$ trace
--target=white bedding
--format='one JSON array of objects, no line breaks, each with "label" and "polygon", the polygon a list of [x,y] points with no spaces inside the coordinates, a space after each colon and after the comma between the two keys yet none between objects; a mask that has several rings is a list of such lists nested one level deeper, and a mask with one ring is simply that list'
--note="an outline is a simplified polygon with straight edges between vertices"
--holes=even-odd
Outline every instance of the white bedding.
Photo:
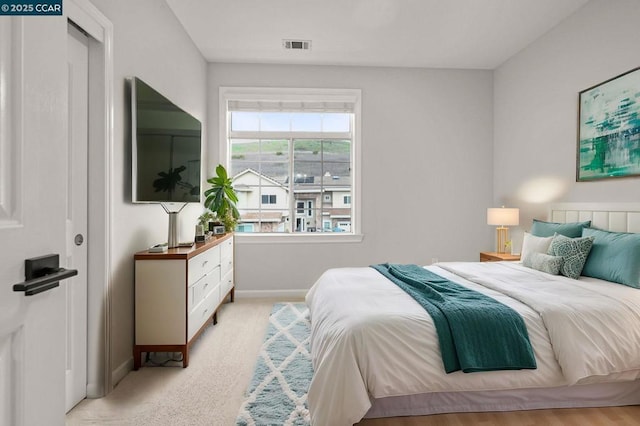
[{"label": "white bedding", "polygon": [[442,365],[436,332],[430,316],[409,295],[372,268],[343,268],[326,271],[308,292],[306,299],[311,315],[311,351],[314,373],[308,396],[313,425],[350,425],[359,421],[371,407],[370,397],[377,398],[432,392],[554,387],[585,383],[635,379],[640,366],[640,290],[592,279],[573,280],[560,276],[554,276],[527,268],[515,262],[443,263],[429,269],[456,282],[488,295],[515,309],[525,321],[537,361],[537,369],[533,370],[446,374]]}]

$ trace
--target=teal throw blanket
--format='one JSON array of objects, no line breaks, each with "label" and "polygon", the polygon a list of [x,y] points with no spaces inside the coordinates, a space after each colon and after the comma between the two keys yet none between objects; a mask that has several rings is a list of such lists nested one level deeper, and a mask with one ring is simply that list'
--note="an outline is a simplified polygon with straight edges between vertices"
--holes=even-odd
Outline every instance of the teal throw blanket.
[{"label": "teal throw blanket", "polygon": [[417,265],[379,264],[371,266],[396,284],[416,300],[432,316],[436,329],[446,373],[461,370],[466,373],[483,371],[529,369],[536,369],[536,362],[524,321],[516,311],[490,297],[451,281]]}]

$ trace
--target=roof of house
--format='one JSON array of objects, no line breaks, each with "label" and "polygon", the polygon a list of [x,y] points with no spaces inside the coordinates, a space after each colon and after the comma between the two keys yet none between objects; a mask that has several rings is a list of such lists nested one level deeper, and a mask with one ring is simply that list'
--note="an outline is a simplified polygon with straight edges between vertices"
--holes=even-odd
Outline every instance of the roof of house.
[{"label": "roof of house", "polygon": [[[306,176],[294,178],[294,193],[303,193],[307,192],[311,193],[337,191],[350,191],[352,182],[351,176],[333,176],[329,174],[322,176]],[[287,186],[288,178],[282,184],[273,178],[263,174],[251,168],[247,168],[233,177],[233,181],[237,180],[245,174],[250,173],[267,180],[271,183],[288,191],[289,187]],[[249,191],[248,187],[241,184],[235,184],[234,187],[239,192]]]},{"label": "roof of house", "polygon": [[241,214],[240,222],[282,222],[283,212],[276,212],[270,211],[266,212],[263,211],[259,212],[250,212]]}]

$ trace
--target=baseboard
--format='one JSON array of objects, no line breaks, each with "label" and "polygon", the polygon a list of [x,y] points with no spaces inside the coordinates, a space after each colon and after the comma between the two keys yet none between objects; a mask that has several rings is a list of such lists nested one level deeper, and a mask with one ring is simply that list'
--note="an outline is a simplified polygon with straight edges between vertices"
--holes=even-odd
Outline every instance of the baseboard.
[{"label": "baseboard", "polygon": [[86,392],[87,394],[87,398],[90,399],[100,398],[105,396],[104,391],[104,387],[102,384],[96,383],[88,383]]},{"label": "baseboard", "polygon": [[235,297],[240,298],[259,298],[282,299],[303,299],[308,291],[308,289],[298,289],[294,290],[235,290]]},{"label": "baseboard", "polygon": [[131,371],[133,370],[133,359],[132,357],[128,359],[112,372],[112,383],[114,387]]}]

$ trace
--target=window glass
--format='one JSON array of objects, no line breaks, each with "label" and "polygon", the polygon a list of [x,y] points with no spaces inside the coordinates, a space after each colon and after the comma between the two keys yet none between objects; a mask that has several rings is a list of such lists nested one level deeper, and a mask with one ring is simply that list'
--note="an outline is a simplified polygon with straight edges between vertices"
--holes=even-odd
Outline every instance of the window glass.
[{"label": "window glass", "polygon": [[322,113],[296,113],[291,115],[291,127],[292,131],[318,132],[322,131]]},{"label": "window glass", "polygon": [[233,112],[231,115],[231,130],[236,131],[258,131],[260,128],[260,118],[258,112]]},{"label": "window glass", "polygon": [[346,113],[324,113],[323,116],[323,124],[322,131],[327,132],[348,132],[350,129],[350,119],[351,115]]},{"label": "window glass", "polygon": [[[351,207],[351,142],[347,140],[317,139],[231,139],[231,169],[234,175],[234,186],[241,191],[238,204],[241,215],[241,223],[253,223],[252,232],[350,232],[350,225]],[[293,201],[289,192],[293,186]],[[294,161],[290,160],[292,151]]]},{"label": "window glass", "polygon": [[262,204],[276,204],[276,195],[272,195],[264,194],[261,196],[261,200]]},{"label": "window glass", "polygon": [[288,132],[290,129],[291,114],[283,112],[262,112],[260,115],[260,131],[267,131],[271,132],[280,131]]}]

